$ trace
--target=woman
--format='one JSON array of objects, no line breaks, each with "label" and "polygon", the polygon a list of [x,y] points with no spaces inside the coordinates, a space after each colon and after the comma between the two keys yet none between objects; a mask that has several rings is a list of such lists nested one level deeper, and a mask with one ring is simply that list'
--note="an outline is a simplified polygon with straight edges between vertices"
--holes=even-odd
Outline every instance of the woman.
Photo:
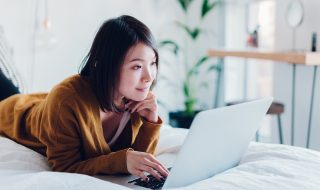
[{"label": "woman", "polygon": [[80,74],[69,77],[53,88],[49,94],[14,95],[0,102],[0,134],[28,147],[46,156],[50,165],[54,171],[74,172],[91,175],[102,174],[129,173],[148,180],[143,172],[148,172],[159,180],[168,175],[168,170],[153,156],[159,136],[159,132],[162,122],[158,115],[156,98],[150,90],[154,84],[158,69],[158,55],[154,40],[150,31],[143,23],[132,17],[124,15],[107,21],[101,27],[96,35],[91,48],[83,63]]}]

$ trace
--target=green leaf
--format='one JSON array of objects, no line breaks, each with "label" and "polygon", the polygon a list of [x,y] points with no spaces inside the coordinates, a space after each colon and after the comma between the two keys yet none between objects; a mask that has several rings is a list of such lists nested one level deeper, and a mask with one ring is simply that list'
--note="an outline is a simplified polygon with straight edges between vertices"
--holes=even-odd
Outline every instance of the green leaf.
[{"label": "green leaf", "polygon": [[201,31],[200,28],[197,27],[194,29],[193,30],[191,29],[187,26],[186,25],[179,22],[177,22],[178,26],[179,26],[187,32],[187,34],[192,38],[190,39],[196,40],[199,35]]},{"label": "green leaf", "polygon": [[194,106],[196,102],[196,99],[189,97],[188,97],[185,102],[185,112],[189,114],[193,114],[194,110]]},{"label": "green leaf", "polygon": [[209,56],[203,56],[203,58],[202,56],[196,64],[195,67],[199,68],[197,67],[199,67],[206,62],[209,58]]},{"label": "green leaf", "polygon": [[204,56],[202,57],[201,57],[195,65],[189,70],[188,75],[196,74],[198,73],[198,69],[207,61],[209,60],[209,56]]},{"label": "green leaf", "polygon": [[159,47],[170,46],[173,48],[172,51],[175,55],[177,55],[180,49],[179,45],[175,42],[172,40],[164,40],[160,42]]},{"label": "green leaf", "polygon": [[178,0],[180,6],[183,10],[186,14],[187,13],[189,5],[190,5],[193,0]]},{"label": "green leaf", "polygon": [[209,0],[203,0],[202,7],[201,16],[202,20],[207,14],[208,13],[217,5],[219,4],[219,1],[215,1],[211,3],[210,4]]},{"label": "green leaf", "polygon": [[208,70],[208,72],[214,70],[218,72],[222,71],[221,70],[221,69],[220,65],[212,65],[208,68],[207,72]]},{"label": "green leaf", "polygon": [[187,97],[189,97],[190,93],[189,95],[189,88],[187,84],[185,82],[183,86],[184,91],[184,95]]}]

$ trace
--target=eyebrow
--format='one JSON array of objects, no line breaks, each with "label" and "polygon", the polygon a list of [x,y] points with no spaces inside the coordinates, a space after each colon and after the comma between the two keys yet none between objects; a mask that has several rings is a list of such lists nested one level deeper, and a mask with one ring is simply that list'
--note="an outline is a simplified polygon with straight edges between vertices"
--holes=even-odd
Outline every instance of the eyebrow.
[{"label": "eyebrow", "polygon": [[131,60],[128,62],[140,61],[144,62],[145,60],[139,58],[135,58]]},{"label": "eyebrow", "polygon": [[[131,60],[128,62],[140,61],[145,62],[145,60],[143,59],[137,58],[135,58]],[[157,58],[155,57],[151,60],[155,60]]]}]

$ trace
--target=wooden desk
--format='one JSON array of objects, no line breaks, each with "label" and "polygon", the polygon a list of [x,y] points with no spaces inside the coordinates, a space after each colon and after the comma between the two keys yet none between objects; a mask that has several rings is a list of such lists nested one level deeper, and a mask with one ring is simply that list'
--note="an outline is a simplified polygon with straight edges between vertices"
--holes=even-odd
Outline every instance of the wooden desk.
[{"label": "wooden desk", "polygon": [[292,75],[293,79],[292,84],[292,99],[291,122],[292,124],[291,129],[291,145],[294,145],[294,133],[295,129],[294,126],[295,108],[295,104],[296,70],[296,64],[300,64],[308,66],[314,66],[313,81],[312,85],[311,98],[309,114],[308,133],[307,138],[306,147],[309,148],[310,140],[311,127],[313,107],[315,88],[317,69],[318,65],[320,65],[320,53],[316,52],[286,52],[274,51],[248,50],[242,50],[238,51],[228,50],[217,50],[213,49],[208,51],[208,55],[212,57],[218,57],[222,58],[227,57],[235,57],[257,59],[261,59],[281,62],[285,62],[293,65],[293,71]]},{"label": "wooden desk", "polygon": [[244,51],[222,50],[209,50],[208,54],[212,57],[237,57],[246,58],[261,59],[274,61],[285,62],[293,64],[315,65],[320,65],[320,53],[314,52],[282,52],[262,51],[258,51],[252,50]]}]

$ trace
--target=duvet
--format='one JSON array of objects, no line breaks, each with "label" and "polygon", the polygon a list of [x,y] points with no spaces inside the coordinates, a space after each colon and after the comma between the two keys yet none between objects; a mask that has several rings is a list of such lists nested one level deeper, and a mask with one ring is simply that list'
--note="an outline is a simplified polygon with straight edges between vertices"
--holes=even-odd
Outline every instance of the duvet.
[{"label": "duvet", "polygon": [[[221,189],[225,190],[238,189],[250,189],[254,190],[259,189],[273,190],[294,189],[320,189],[320,153],[312,150],[284,145],[258,143],[252,141],[238,166],[210,178],[179,189],[191,190]],[[46,158],[35,152],[4,137],[0,137],[0,190],[10,189],[14,190],[31,189],[87,189],[93,189],[97,190],[102,189],[129,189],[129,188],[95,177],[79,174],[52,172],[46,161]],[[160,139],[156,154],[159,159],[164,162],[168,161],[166,155],[173,155],[177,153],[188,131],[184,129],[179,129],[168,126],[164,126],[161,130]]]}]

